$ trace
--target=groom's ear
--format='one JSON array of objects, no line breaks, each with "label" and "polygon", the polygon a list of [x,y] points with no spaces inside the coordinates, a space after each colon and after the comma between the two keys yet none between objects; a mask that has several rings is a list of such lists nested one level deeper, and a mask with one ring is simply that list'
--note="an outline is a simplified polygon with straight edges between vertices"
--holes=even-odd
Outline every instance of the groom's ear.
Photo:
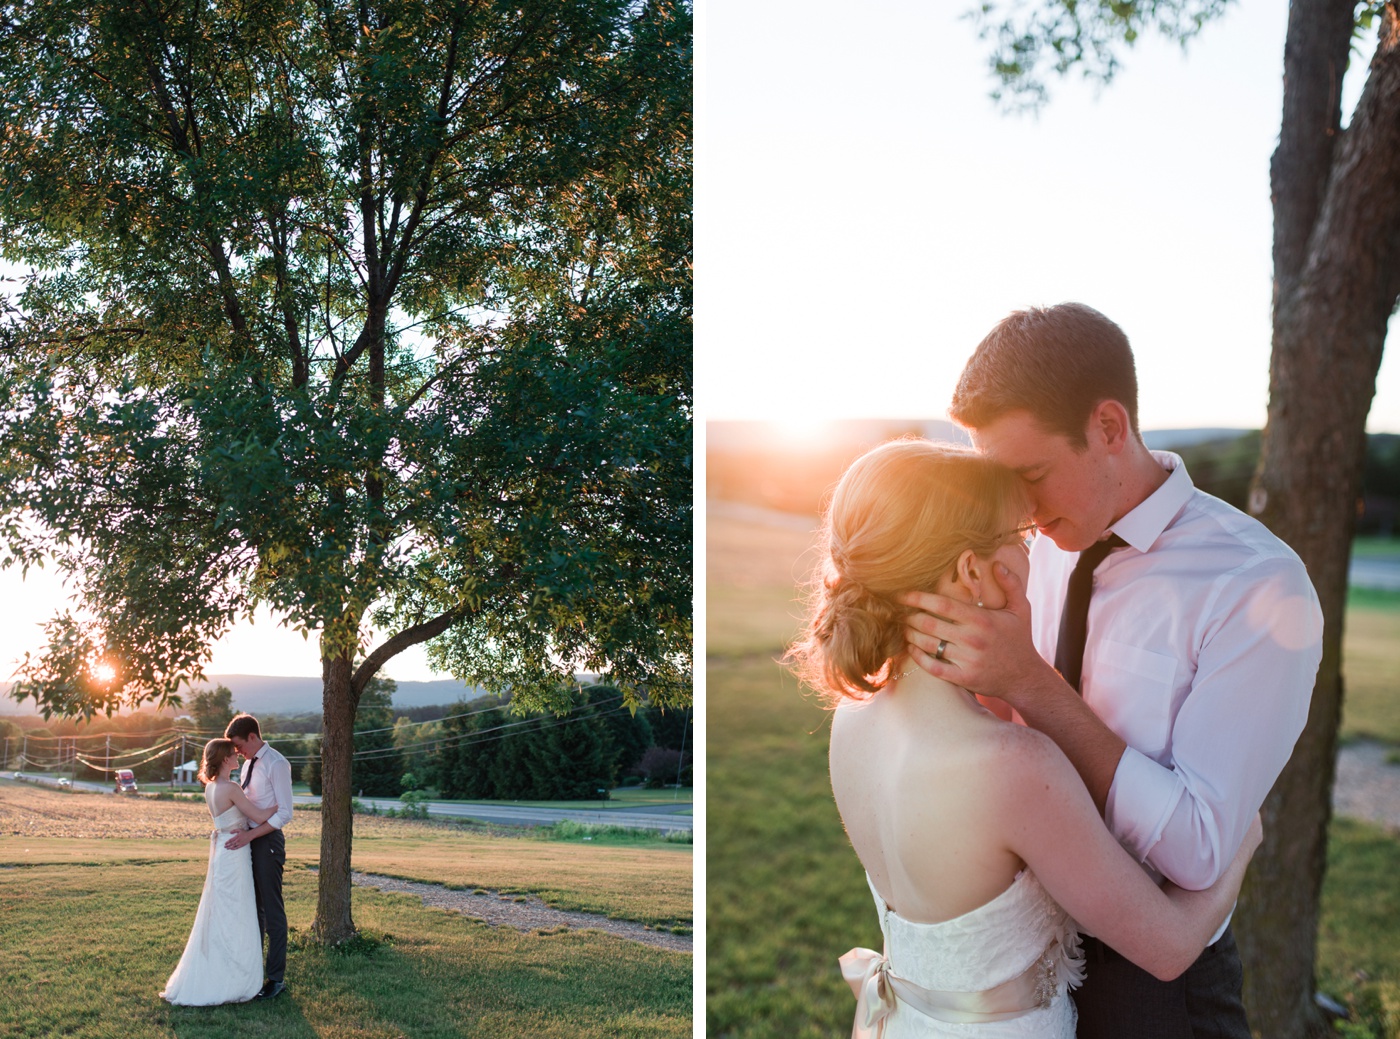
[{"label": "groom's ear", "polygon": [[1088,436],[1101,442],[1109,454],[1116,455],[1121,453],[1134,438],[1130,419],[1126,410],[1120,402],[1112,399],[1107,399],[1098,403],[1091,413],[1087,430]]}]

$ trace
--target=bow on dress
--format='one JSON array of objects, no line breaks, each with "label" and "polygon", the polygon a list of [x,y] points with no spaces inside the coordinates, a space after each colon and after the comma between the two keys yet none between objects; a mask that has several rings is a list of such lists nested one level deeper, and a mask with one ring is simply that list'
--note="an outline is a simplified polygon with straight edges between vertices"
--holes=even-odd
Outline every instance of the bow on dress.
[{"label": "bow on dress", "polygon": [[888,956],[868,948],[856,947],[840,957],[839,961],[843,977],[850,986],[857,999],[856,1015],[851,1035],[853,1039],[878,1039],[883,1035],[885,1018],[895,1009],[896,999],[890,977]]},{"label": "bow on dress", "polygon": [[857,1009],[851,1039],[882,1039],[889,1015],[902,1003],[932,1019],[950,1023],[983,1023],[1013,1019],[1049,1007],[1063,982],[1075,988],[1083,981],[1083,959],[1076,930],[1069,924],[1065,932],[1051,940],[1044,951],[1017,976],[995,987],[975,992],[937,991],[927,989],[891,973],[888,954],[861,947],[854,948],[839,958],[842,974],[857,998]]}]

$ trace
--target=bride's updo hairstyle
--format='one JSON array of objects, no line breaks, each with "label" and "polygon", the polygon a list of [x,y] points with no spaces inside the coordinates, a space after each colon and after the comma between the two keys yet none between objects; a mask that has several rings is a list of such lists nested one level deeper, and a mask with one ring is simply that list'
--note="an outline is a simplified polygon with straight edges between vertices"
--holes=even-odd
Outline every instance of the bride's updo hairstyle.
[{"label": "bride's updo hairstyle", "polygon": [[216,738],[206,743],[203,754],[201,767],[197,778],[203,783],[207,784],[215,780],[229,756],[237,752],[232,740],[224,738]]},{"label": "bride's updo hairstyle", "polygon": [[848,468],[835,489],[824,521],[819,560],[812,579],[807,625],[785,660],[801,679],[835,706],[845,699],[866,700],[891,680],[891,663],[905,654],[904,620],[909,610],[893,601],[896,595],[911,591],[933,591],[967,548],[986,558],[1005,542],[1009,529],[1029,510],[1018,477],[961,445],[909,438],[888,442],[866,453]]}]

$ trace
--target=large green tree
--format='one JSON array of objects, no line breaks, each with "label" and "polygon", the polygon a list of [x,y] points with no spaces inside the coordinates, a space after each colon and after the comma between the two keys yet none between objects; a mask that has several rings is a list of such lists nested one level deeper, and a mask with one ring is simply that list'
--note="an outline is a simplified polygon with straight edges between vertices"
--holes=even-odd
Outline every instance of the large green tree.
[{"label": "large green tree", "polygon": [[[1323,655],[1305,731],[1265,807],[1265,842],[1255,857],[1236,918],[1251,1022],[1260,1035],[1299,1039],[1322,1026],[1314,1000],[1315,951],[1342,696],[1341,649],[1348,564],[1365,459],[1365,429],[1389,322],[1400,300],[1400,4],[1355,0],[1294,0],[1278,9],[1288,20],[1282,67],[1283,101],[1279,140],[1270,168],[1274,229],[1273,329],[1268,417],[1249,501],[1250,510],[1300,554],[1317,588],[1325,621]],[[1229,8],[1228,0],[1147,0],[1127,3],[1042,0],[1015,7],[986,3],[979,14],[1009,101],[1043,101],[1047,75],[1078,70],[1105,81],[1112,77],[1121,48],[1151,29],[1184,42]],[[1342,82],[1356,37],[1376,31],[1377,45],[1356,107],[1343,127]]]},{"label": "large green tree", "polygon": [[24,690],[47,712],[82,715],[152,698],[164,704],[201,675],[211,641],[259,606],[315,639],[324,681],[323,831],[315,934],[330,942],[353,936],[350,880],[352,723],[365,686],[397,653],[424,642],[434,663],[473,684],[511,691],[518,705],[550,708],[580,669],[605,674],[631,697],[684,701],[690,664],[691,295],[690,290],[690,9],[671,0],[605,0],[232,2],[59,0],[0,5],[0,256],[29,270],[0,327],[0,528],[12,564],[54,559],[80,589],[83,610],[52,619],[47,649],[27,662]]}]

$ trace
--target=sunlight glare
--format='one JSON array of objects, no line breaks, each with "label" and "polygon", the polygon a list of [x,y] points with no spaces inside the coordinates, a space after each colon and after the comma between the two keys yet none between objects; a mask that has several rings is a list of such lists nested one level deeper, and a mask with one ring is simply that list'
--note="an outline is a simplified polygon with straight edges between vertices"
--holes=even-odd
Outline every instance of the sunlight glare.
[{"label": "sunlight glare", "polygon": [[832,438],[833,430],[832,424],[825,418],[814,418],[802,416],[794,416],[768,420],[776,441],[787,447],[812,446]]}]

